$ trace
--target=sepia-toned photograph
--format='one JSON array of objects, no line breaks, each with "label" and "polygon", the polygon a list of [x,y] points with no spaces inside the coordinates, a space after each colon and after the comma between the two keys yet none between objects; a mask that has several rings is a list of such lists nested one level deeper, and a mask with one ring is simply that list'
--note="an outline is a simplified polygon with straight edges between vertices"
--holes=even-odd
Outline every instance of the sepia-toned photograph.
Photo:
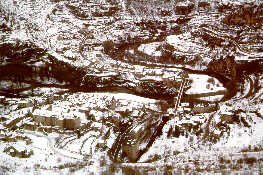
[{"label": "sepia-toned photograph", "polygon": [[263,1],[258,0],[74,0],[0,0],[0,175],[80,175],[149,175],[206,174],[263,174]]}]

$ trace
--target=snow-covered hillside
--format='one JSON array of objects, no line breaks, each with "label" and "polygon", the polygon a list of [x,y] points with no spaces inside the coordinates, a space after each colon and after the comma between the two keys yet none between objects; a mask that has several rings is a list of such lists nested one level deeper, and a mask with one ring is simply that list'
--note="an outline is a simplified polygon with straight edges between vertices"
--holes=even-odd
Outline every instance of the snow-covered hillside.
[{"label": "snow-covered hillside", "polygon": [[173,0],[161,1],[153,0],[149,1],[103,0],[86,1],[32,0],[25,1],[6,0],[0,2],[0,171],[5,174],[175,174],[198,172],[203,173],[239,173],[243,171],[248,173],[261,172],[263,137],[261,126],[263,121],[262,98],[262,42],[263,4],[258,0],[245,1],[197,0],[181,1]]}]

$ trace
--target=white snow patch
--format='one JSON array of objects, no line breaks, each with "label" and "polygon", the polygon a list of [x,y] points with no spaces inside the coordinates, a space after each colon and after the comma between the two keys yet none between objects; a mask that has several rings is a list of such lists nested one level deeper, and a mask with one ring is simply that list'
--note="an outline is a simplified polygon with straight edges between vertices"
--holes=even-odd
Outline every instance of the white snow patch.
[{"label": "white snow patch", "polygon": [[183,52],[189,54],[196,54],[205,52],[207,49],[198,44],[194,43],[195,42],[189,39],[190,38],[192,37],[189,31],[188,33],[187,33],[180,35],[173,35],[167,36],[166,41],[168,44],[172,45],[175,49],[175,51]]},{"label": "white snow patch", "polygon": [[67,50],[64,54],[64,56],[71,58],[74,58],[75,56],[75,55],[71,50]]},{"label": "white snow patch", "polygon": [[[207,75],[201,75],[193,74],[189,74],[189,79],[193,81],[192,85],[191,83],[191,88],[186,91],[185,93],[188,94],[197,94],[210,92],[214,92],[222,90],[226,90],[223,86],[223,84],[219,82],[216,78],[211,77]],[[212,83],[207,81],[209,81],[210,80],[214,82]]]},{"label": "white snow patch", "polygon": [[152,42],[154,43],[145,44],[141,44],[138,48],[138,50],[152,56],[161,56],[161,51],[158,51],[156,50],[158,46],[160,46],[161,43],[159,42]]},{"label": "white snow patch", "polygon": [[56,26],[51,26],[53,27],[48,28],[47,33],[51,35],[54,35],[58,33],[58,27]]},{"label": "white snow patch", "polygon": [[213,102],[220,101],[224,96],[225,95],[216,95],[214,96],[202,97],[199,99],[208,101]]}]

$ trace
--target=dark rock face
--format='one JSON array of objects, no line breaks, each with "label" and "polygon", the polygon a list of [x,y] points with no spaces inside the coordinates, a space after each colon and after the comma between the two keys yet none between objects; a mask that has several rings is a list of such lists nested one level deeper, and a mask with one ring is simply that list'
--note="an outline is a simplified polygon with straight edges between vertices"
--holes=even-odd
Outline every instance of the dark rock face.
[{"label": "dark rock face", "polygon": [[199,11],[200,10],[207,10],[208,11],[211,7],[210,3],[206,1],[200,1],[198,4]]},{"label": "dark rock face", "polygon": [[263,9],[262,11],[263,4],[259,5],[259,6],[252,4],[247,4],[247,5],[236,7],[229,15],[224,18],[222,22],[228,25],[243,26],[247,26],[259,28],[262,26],[263,20],[262,13],[263,15]]},{"label": "dark rock face", "polygon": [[190,14],[193,10],[194,8],[194,4],[189,2],[190,3],[186,3],[180,2],[182,3],[176,4],[175,11],[175,13],[179,15],[186,15]]},{"label": "dark rock face", "polygon": [[221,59],[210,62],[208,66],[208,70],[213,71],[229,78],[232,80],[236,80],[237,76],[236,69],[236,64],[233,56],[227,56],[225,59],[221,58]]},{"label": "dark rock face", "polygon": [[[55,59],[44,50],[36,47],[32,44],[27,44],[19,43],[15,44],[5,43],[0,46],[3,52],[1,52],[2,62],[0,69],[1,74],[0,79],[2,82],[6,82],[13,81],[11,86],[5,86],[1,87],[1,91],[2,95],[8,94],[15,91],[18,97],[21,92],[39,87],[47,86],[50,87],[72,87],[74,90],[74,86],[79,86],[83,77],[85,73],[79,69],[75,68],[67,63],[62,62]],[[57,81],[56,82],[52,81],[52,84],[49,80],[53,78]]]},{"label": "dark rock face", "polygon": [[218,12],[222,13],[228,11],[232,11],[233,6],[229,4],[218,4],[217,8]]},{"label": "dark rock face", "polygon": [[115,5],[110,5],[103,4],[99,5],[93,4],[88,5],[88,4],[83,2],[79,4],[70,3],[70,2],[66,4],[66,6],[72,13],[73,14],[78,18],[79,18],[83,19],[88,18],[92,16],[97,17],[107,17],[114,16],[119,10],[120,12],[120,8]]},{"label": "dark rock face", "polygon": [[222,43],[225,41],[221,38],[219,38],[212,36],[208,33],[206,33],[204,32],[201,36],[204,41],[205,42],[206,42],[209,47],[214,48],[217,46],[218,47],[222,47],[223,45]]},{"label": "dark rock face", "polygon": [[193,18],[189,17],[180,17],[182,18],[178,18],[176,21],[176,24],[177,22],[180,26],[180,24],[184,24],[191,20]]},{"label": "dark rock face", "polygon": [[106,8],[104,9],[103,7],[99,7],[100,9],[101,10],[97,10],[91,14],[95,17],[112,16],[117,13],[120,9],[117,7],[112,7]]}]

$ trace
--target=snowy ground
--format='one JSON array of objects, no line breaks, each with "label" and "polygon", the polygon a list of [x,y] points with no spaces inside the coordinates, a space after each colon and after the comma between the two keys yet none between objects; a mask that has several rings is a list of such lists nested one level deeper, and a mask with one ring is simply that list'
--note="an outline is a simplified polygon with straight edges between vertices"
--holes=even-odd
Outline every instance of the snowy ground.
[{"label": "snowy ground", "polygon": [[[192,86],[184,93],[189,94],[222,93],[205,97],[200,97],[201,100],[207,100],[208,104],[196,104],[196,110],[202,107],[213,106],[217,101],[218,109],[212,112],[190,113],[188,103],[183,103],[178,111],[181,117],[174,117],[163,127],[163,135],[156,139],[150,149],[140,158],[139,163],[114,163],[107,155],[118,135],[117,129],[122,122],[127,123],[131,121],[139,122],[144,115],[168,113],[174,109],[162,110],[162,101],[133,95],[125,93],[72,93],[66,92],[58,96],[52,94],[66,90],[57,88],[34,88],[35,94],[43,95],[24,99],[0,97],[0,172],[7,174],[130,174],[158,174],[168,173],[172,174],[192,172],[198,171],[202,173],[249,173],[256,172],[261,173],[263,157],[262,152],[262,142],[263,136],[261,126],[263,121],[262,116],[262,76],[257,77],[253,75],[244,80],[244,86],[235,97],[227,101],[220,101],[227,90],[217,79],[208,75],[188,74]],[[47,49],[49,53],[57,59],[71,64],[77,67],[85,67],[89,73],[103,76],[120,74],[123,79],[129,80],[135,84],[143,80],[161,81],[167,78],[173,79],[180,78],[181,69],[160,67],[153,68],[140,65],[134,65],[114,60],[103,52],[103,42],[109,40],[118,40],[130,36],[148,37],[150,31],[142,31],[135,23],[149,17],[143,17],[138,14],[134,16],[129,15],[129,11],[135,11],[134,7],[125,7],[126,1],[121,1],[121,6],[125,10],[118,11],[116,15],[93,17],[92,11],[103,13],[111,4],[106,1],[98,1],[86,4],[82,2],[49,1],[44,0],[23,2],[13,1],[0,2],[0,6],[11,18],[5,23],[13,30],[9,32],[2,32],[0,37],[4,42],[27,41],[35,43],[38,47]],[[190,20],[188,25],[182,25],[183,34],[169,35],[162,41],[141,44],[137,50],[148,55],[157,56],[162,54],[157,48],[164,43],[174,46],[174,55],[201,55],[203,59],[195,66],[202,70],[211,60],[229,52],[221,48],[212,49],[204,44],[200,37],[192,36],[198,31],[200,26],[208,21],[217,24],[222,17],[217,17],[213,14],[198,14],[193,13],[194,17]],[[242,49],[236,57],[237,60],[246,60],[248,56]],[[180,128],[173,134],[179,136],[169,136],[169,128]],[[88,17],[82,19],[74,13],[76,11]],[[259,91],[255,90],[254,85],[255,81],[259,81]],[[262,55],[257,52],[249,55],[253,57]],[[244,3],[239,0],[231,3]],[[102,9],[95,9],[101,5]],[[0,84],[5,87],[9,84]]]}]

